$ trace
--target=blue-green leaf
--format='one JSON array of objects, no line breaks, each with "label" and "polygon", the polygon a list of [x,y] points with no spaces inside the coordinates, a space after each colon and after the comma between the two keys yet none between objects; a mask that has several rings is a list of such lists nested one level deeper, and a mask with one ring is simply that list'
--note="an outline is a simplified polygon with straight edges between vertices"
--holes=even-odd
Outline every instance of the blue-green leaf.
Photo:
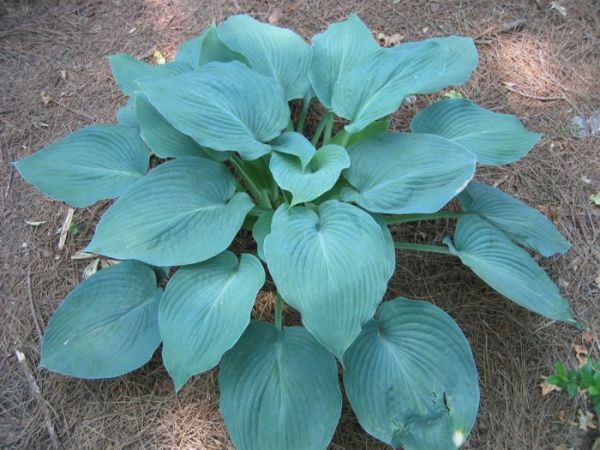
[{"label": "blue-green leaf", "polygon": [[235,345],[250,322],[250,314],[257,294],[265,281],[265,272],[259,260],[249,254],[242,254],[239,260],[232,252],[226,251],[205,262],[180,268],[168,283],[160,304],[159,313],[160,332],[163,342],[162,354],[164,363],[175,384],[176,390],[180,389],[191,376],[207,371],[216,366],[225,352]]},{"label": "blue-green leaf", "polygon": [[349,133],[342,129],[329,141],[329,144],[335,144],[340,145],[347,139],[344,147],[348,147],[362,140],[368,139],[384,133],[388,131],[390,126],[390,121],[388,117],[384,119],[378,120],[370,124],[358,133],[350,134],[348,138],[345,136]]},{"label": "blue-green leaf", "polygon": [[199,36],[183,42],[179,47],[174,62],[184,62],[196,69],[210,62],[228,62],[236,60],[244,62],[245,58],[241,55],[232,51],[219,39],[216,25],[213,23]]},{"label": "blue-green leaf", "polygon": [[458,198],[461,205],[464,210],[476,213],[503,231],[516,242],[526,247],[530,248],[547,257],[559,253],[564,253],[570,248],[570,244],[558,231],[546,216],[515,198],[494,187],[475,182],[471,182]]},{"label": "blue-green leaf", "polygon": [[156,287],[156,276],[151,268],[137,261],[126,261],[115,266],[99,271],[84,281],[67,296],[48,324],[43,341],[40,366],[59,373],[80,378],[94,379],[115,377],[139,368],[149,360],[160,343],[158,320],[158,307],[162,291]]},{"label": "blue-green leaf", "polygon": [[228,152],[219,152],[208,149],[201,146],[189,136],[181,133],[172,126],[154,107],[140,91],[135,94],[135,108],[141,136],[151,149],[154,154],[161,158],[179,157],[186,156],[200,156],[220,161],[225,161],[229,156]]},{"label": "blue-green leaf", "polygon": [[447,238],[444,242],[453,254],[459,257],[463,263],[472,269],[481,279],[498,292],[514,302],[528,309],[551,319],[574,323],[571,309],[565,299],[561,297],[558,289],[543,269],[539,267],[527,252],[512,242],[508,236],[483,219],[475,215],[470,215],[459,218],[455,233],[454,244]]},{"label": "blue-green leaf", "polygon": [[274,152],[271,157],[270,164],[270,169],[277,184],[282,188],[291,192],[293,197],[291,204],[293,206],[299,203],[308,202],[315,199],[332,188],[339,178],[342,170],[350,166],[350,160],[346,151],[343,147],[336,145],[325,145],[314,154],[307,167],[303,168],[300,160],[294,156]]},{"label": "blue-green leaf", "polygon": [[395,448],[407,450],[454,450],[462,444],[471,430],[475,421],[479,402],[479,391],[476,367],[468,342],[455,322],[442,310],[426,302],[399,298],[382,304],[375,318],[364,326],[362,333],[344,355],[344,384],[346,393],[362,427],[370,434]]},{"label": "blue-green leaf", "polygon": [[149,64],[138,60],[126,54],[115,54],[108,57],[109,63],[114,77],[123,93],[128,96],[133,96],[136,90],[139,90],[139,82],[151,79],[165,79],[193,70],[189,64],[182,62],[176,62],[159,65]]},{"label": "blue-green leaf", "polygon": [[370,139],[362,140],[348,149],[352,166],[342,174],[353,185],[340,191],[342,200],[354,202],[371,212],[397,214],[428,213],[437,211],[464,189],[474,175],[476,163],[474,155],[460,146],[438,136],[433,135],[409,133],[385,133]]},{"label": "blue-green leaf", "polygon": [[110,199],[119,196],[131,185],[145,174],[150,156],[149,150],[139,136],[138,131],[134,128],[122,125],[96,125],[82,128],[62,139],[45,147],[28,157],[14,163],[21,176],[40,191],[53,199],[63,201],[75,207],[85,207],[103,199]]},{"label": "blue-green leaf", "polygon": [[247,15],[237,15],[229,18],[220,24],[218,36],[223,43],[232,50],[245,56],[252,68],[263,74],[275,79],[283,89],[287,100],[303,98],[309,87],[308,74],[311,56],[310,46],[299,36],[293,31],[262,23]]},{"label": "blue-green leaf", "polygon": [[286,131],[269,143],[274,151],[294,156],[300,159],[302,170],[309,164],[316,151],[316,149],[306,137],[300,133]]},{"label": "blue-green leaf", "polygon": [[118,124],[133,127],[138,127],[137,116],[135,108],[135,98],[132,97],[127,100],[126,104],[117,110],[116,116]]},{"label": "blue-green leaf", "polygon": [[201,145],[220,151],[236,150],[246,159],[255,159],[269,152],[271,147],[264,143],[274,139],[287,125],[290,115],[289,108],[281,89],[271,78],[263,76],[237,61],[226,63],[215,62],[204,65],[199,70],[164,80],[142,82],[142,91],[153,105],[177,130],[191,137]]},{"label": "blue-green leaf", "polygon": [[280,293],[286,302],[301,312],[304,325],[324,346],[339,358],[360,332],[361,327],[372,315],[382,298],[394,269],[394,254],[391,250],[392,243],[378,223],[366,212],[354,206],[334,200],[330,200],[321,204],[316,211],[306,207],[290,207],[283,205],[278,208],[272,220],[271,232],[264,240],[264,251],[270,272]]},{"label": "blue-green leaf", "polygon": [[331,101],[336,83],[340,76],[351,70],[379,48],[369,29],[357,15],[351,14],[347,20],[329,25],[326,31],[313,37],[312,42],[312,50],[313,54],[310,67],[309,78],[315,92],[320,101],[326,108],[331,109]]},{"label": "blue-green leaf", "polygon": [[269,323],[253,321],[236,346],[224,355],[220,370],[219,379],[221,412],[232,440],[238,450],[325,450],[333,436],[341,411],[342,400],[338,382],[337,366],[333,357],[302,327],[286,327],[280,331]]},{"label": "blue-green leaf", "polygon": [[235,193],[235,182],[233,177],[222,164],[201,157],[183,157],[163,163],[129,188],[121,198],[111,206],[98,223],[94,237],[86,250],[119,259],[136,259],[157,266],[170,266],[190,264],[206,260],[224,251],[231,243],[241,226],[244,219],[254,205],[247,193]]},{"label": "blue-green leaf", "polygon": [[265,261],[264,248],[264,240],[267,235],[271,233],[271,225],[274,211],[268,211],[261,214],[256,221],[252,229],[252,234],[257,246],[257,253],[261,260]]},{"label": "blue-green leaf", "polygon": [[352,70],[341,76],[335,86],[332,101],[332,109],[338,115],[353,122],[344,128],[351,133],[356,133],[373,121],[392,113],[398,108],[405,97],[414,94],[435,92],[449,85],[463,84],[477,65],[477,53],[472,39],[453,36],[403,44],[390,48],[379,49]]},{"label": "blue-green leaf", "polygon": [[506,164],[523,158],[539,140],[542,135],[526,130],[518,118],[512,115],[497,113],[485,109],[465,99],[449,99],[434,103],[417,114],[411,121],[411,129],[415,132],[436,134],[444,137],[463,146],[476,155],[479,162],[493,165]]}]

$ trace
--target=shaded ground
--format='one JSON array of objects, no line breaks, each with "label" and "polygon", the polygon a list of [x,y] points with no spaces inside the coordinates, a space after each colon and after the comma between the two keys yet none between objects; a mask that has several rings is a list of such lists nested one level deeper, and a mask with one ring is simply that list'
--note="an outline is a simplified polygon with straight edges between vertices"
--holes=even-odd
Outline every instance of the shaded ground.
[{"label": "shaded ground", "polygon": [[[280,23],[308,37],[355,10],[376,33],[400,33],[407,40],[454,33],[476,37],[481,63],[472,80],[461,90],[466,96],[493,110],[517,114],[531,129],[545,133],[544,139],[525,160],[503,168],[481,169],[479,176],[548,213],[574,246],[566,256],[543,261],[597,344],[600,325],[600,290],[594,279],[600,275],[600,209],[590,204],[587,196],[600,190],[600,137],[573,140],[567,126],[572,115],[586,115],[600,107],[600,5],[594,0],[565,0],[566,18],[540,0],[487,1],[483,0],[394,0],[331,2],[324,0],[299,1],[85,0],[47,2],[6,1],[0,4],[0,197],[1,219],[0,256],[0,448],[49,448],[52,443],[48,429],[51,424],[64,448],[232,448],[219,415],[215,371],[195,378],[176,398],[159,357],[131,375],[109,381],[83,382],[35,369],[40,354],[36,322],[42,330],[62,298],[80,280],[85,263],[71,260],[70,256],[87,243],[103,205],[76,211],[77,236],[69,235],[65,248],[57,250],[57,233],[68,208],[43,198],[13,173],[9,163],[85,124],[111,122],[122,99],[110,77],[104,56],[120,51],[147,58],[155,48],[171,56],[177,43],[200,32],[209,22],[244,11],[264,20],[277,14]],[[549,322],[499,298],[450,257],[399,252],[397,273],[387,294],[426,299],[443,307],[457,320],[473,346],[483,391],[478,423],[466,447],[470,449],[518,449],[589,448],[589,437],[569,424],[584,405],[580,399],[569,401],[564,394],[540,395],[540,376],[548,373],[554,360],[570,358],[570,346],[581,333],[570,327]],[[363,433],[350,410],[346,407],[331,449],[385,448]],[[451,232],[451,222],[402,227],[396,231],[408,239],[435,242]],[[15,355],[17,348],[25,354],[43,398],[32,396],[24,372]],[[405,107],[394,123],[398,129],[405,128],[408,118],[428,100],[421,98],[415,106]],[[263,296],[256,309],[258,316],[272,313],[271,297]],[[524,28],[501,33],[504,24],[523,19]],[[26,224],[25,220],[46,221],[35,228]],[[41,93],[51,99],[45,106]]]}]

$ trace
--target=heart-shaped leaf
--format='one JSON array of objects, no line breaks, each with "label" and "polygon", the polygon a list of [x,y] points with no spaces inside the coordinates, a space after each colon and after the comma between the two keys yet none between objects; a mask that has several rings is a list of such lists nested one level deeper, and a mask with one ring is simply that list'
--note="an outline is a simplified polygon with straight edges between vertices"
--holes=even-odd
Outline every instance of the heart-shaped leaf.
[{"label": "heart-shaped leaf", "polygon": [[137,259],[156,266],[169,266],[190,264],[206,260],[220,253],[228,247],[240,228],[244,219],[254,205],[247,193],[235,193],[235,182],[233,177],[222,164],[204,158],[194,157],[183,157],[162,164],[129,188],[123,196],[109,208],[98,224],[94,237],[85,251],[102,254],[117,259]]},{"label": "heart-shaped leaf", "polygon": [[300,133],[286,131],[269,143],[271,144],[272,150],[289,155],[292,155],[296,157],[300,160],[302,169],[306,168],[309,163],[316,152],[316,150],[309,140]]},{"label": "heart-shaped leaf", "polygon": [[371,32],[358,16],[351,14],[347,20],[329,25],[326,31],[313,37],[312,42],[312,57],[309,74],[311,84],[319,100],[326,108],[331,109],[331,101],[336,83],[340,76],[346,73],[356,66],[377,50],[379,46],[373,37]]},{"label": "heart-shaped leaf", "polygon": [[177,131],[153,106],[141,92],[135,93],[135,112],[140,130],[140,134],[142,138],[156,155],[161,158],[179,157],[186,156],[200,156],[219,161],[225,161],[229,156],[228,152],[219,152],[208,149],[201,146],[190,137]]},{"label": "heart-shaped leaf", "polygon": [[293,198],[291,202],[292,206],[303,202],[307,202],[315,199],[332,188],[339,178],[342,170],[350,166],[350,160],[346,151],[343,147],[335,145],[326,145],[315,153],[306,168],[303,169],[301,161],[297,157],[275,152],[271,155],[270,168],[274,178],[280,187],[292,193]]},{"label": "heart-shaped leaf", "polygon": [[476,418],[479,400],[477,372],[468,342],[455,322],[439,308],[426,302],[398,298],[382,304],[375,318],[364,326],[363,331],[344,355],[344,384],[346,393],[362,427],[370,434],[395,448],[407,450],[454,450],[462,444],[471,430]]},{"label": "heart-shaped leaf", "polygon": [[142,82],[142,91],[153,105],[177,130],[191,137],[202,146],[221,151],[236,150],[246,159],[255,159],[269,152],[271,147],[264,143],[274,139],[286,127],[289,120],[289,109],[281,88],[270,78],[262,75],[239,62],[235,61],[227,63],[214,62],[205,65],[196,71],[167,79],[154,81]]},{"label": "heart-shaped leaf", "polygon": [[417,114],[411,121],[411,128],[414,132],[436,134],[444,137],[463,146],[476,155],[479,162],[493,165],[506,164],[523,158],[539,140],[542,135],[527,131],[517,117],[512,115],[497,113],[482,108],[466,99],[449,99],[434,103]]},{"label": "heart-shaped leaf", "polygon": [[398,108],[405,97],[414,94],[435,92],[449,85],[463,84],[477,65],[477,53],[472,39],[454,36],[442,38],[433,38],[418,42],[402,44],[392,48],[382,48],[371,54],[367,59],[339,78],[335,86],[332,99],[332,109],[338,115],[353,122],[344,128],[351,133],[359,132],[372,122],[394,112]]},{"label": "heart-shaped leaf", "polygon": [[156,276],[151,268],[137,261],[127,261],[93,274],[73,290],[65,299],[48,324],[43,340],[40,366],[59,373],[80,378],[94,379],[115,377],[139,368],[151,358],[161,341],[158,324],[158,307],[162,291],[156,287]]},{"label": "heart-shaped leaf", "polygon": [[311,56],[311,48],[302,38],[292,31],[260,22],[247,15],[237,15],[229,18],[220,24],[218,35],[221,41],[232,50],[245,56],[253,69],[276,80],[283,89],[287,100],[303,98],[309,87],[308,74]]},{"label": "heart-shaped leaf", "polygon": [[409,133],[387,133],[357,143],[348,149],[352,165],[342,174],[352,186],[341,191],[342,200],[354,202],[371,212],[397,214],[428,213],[437,211],[464,189],[475,173],[476,161],[474,155],[460,146],[440,137],[433,135]]},{"label": "heart-shaped leaf", "polygon": [[60,140],[47,146],[28,157],[14,163],[16,168],[24,179],[45,194],[54,199],[63,201],[74,207],[85,207],[103,199],[109,199],[117,197],[146,173],[150,154],[148,149],[134,128],[122,125],[96,125],[83,128]]},{"label": "heart-shaped leaf", "polygon": [[109,63],[114,77],[123,93],[128,96],[132,96],[140,87],[139,82],[146,80],[170,78],[192,70],[192,66],[183,62],[176,62],[159,65],[148,64],[125,54],[116,54],[108,57]]},{"label": "heart-shaped leaf", "polygon": [[304,325],[322,344],[339,358],[360,332],[361,327],[372,315],[382,298],[394,269],[395,260],[391,241],[382,227],[366,212],[354,206],[333,199],[321,204],[316,211],[306,207],[290,207],[283,205],[278,208],[272,220],[271,232],[264,240],[264,251],[270,272],[280,293],[286,302],[301,312]]},{"label": "heart-shaped leaf", "polygon": [[475,182],[471,182],[458,198],[461,205],[464,210],[476,213],[503,231],[516,242],[532,249],[544,256],[551,256],[557,253],[564,253],[570,248],[570,244],[558,231],[551,222],[543,214],[511,196],[494,187]]},{"label": "heart-shaped leaf", "polygon": [[514,302],[528,309],[551,319],[574,323],[572,312],[566,300],[561,297],[558,289],[543,269],[538,266],[528,253],[513,243],[507,235],[483,219],[475,215],[459,218],[455,233],[454,244],[448,239],[443,240],[452,253],[460,258],[462,262],[473,270],[481,279],[498,292]]},{"label": "heart-shaped leaf", "polygon": [[250,322],[250,314],[257,294],[265,281],[265,274],[261,262],[251,255],[243,254],[239,260],[233,253],[226,251],[205,262],[180,268],[168,283],[160,304],[159,315],[160,332],[163,342],[162,354],[165,365],[175,384],[176,390],[180,389],[191,376],[207,371],[216,366],[225,352],[235,345]]},{"label": "heart-shaped leaf", "polygon": [[286,327],[280,331],[269,323],[253,321],[236,346],[224,355],[221,366],[219,378],[221,412],[234,445],[240,450],[264,450],[268,449],[287,450],[325,450],[333,435],[340,416],[342,400],[337,377],[337,368],[334,358],[302,327]]}]

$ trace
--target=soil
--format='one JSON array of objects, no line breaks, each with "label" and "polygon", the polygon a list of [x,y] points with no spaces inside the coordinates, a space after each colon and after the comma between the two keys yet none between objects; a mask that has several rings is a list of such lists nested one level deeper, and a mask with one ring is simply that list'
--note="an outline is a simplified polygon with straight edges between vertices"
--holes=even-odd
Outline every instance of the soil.
[{"label": "soil", "polygon": [[[111,77],[105,57],[117,51],[148,59],[156,49],[171,58],[178,43],[231,14],[247,13],[294,29],[307,38],[353,11],[358,13],[376,34],[400,34],[403,41],[452,34],[475,37],[481,61],[471,81],[459,89],[465,96],[492,110],[515,114],[531,129],[544,133],[544,138],[526,158],[509,166],[479,169],[478,177],[507,191],[546,213],[574,245],[566,255],[539,261],[557,282],[583,326],[592,335],[591,355],[597,357],[600,326],[600,208],[590,203],[587,197],[600,191],[600,135],[575,140],[568,127],[572,116],[586,117],[600,108],[600,3],[595,0],[564,0],[550,3],[544,0],[439,0],[307,1],[79,0],[36,1],[0,0],[0,205],[0,448],[149,448],[223,449],[232,447],[219,414],[216,371],[195,377],[176,397],[158,353],[148,365],[123,378],[101,381],[80,381],[38,369],[40,334],[63,297],[81,280],[86,261],[72,260],[71,255],[85,246],[106,203],[75,211],[76,233],[70,232],[62,250],[56,244],[68,207],[44,198],[18,176],[9,163],[89,123],[113,123],[115,111],[124,101]],[[447,256],[397,252],[398,267],[386,298],[400,295],[428,300],[444,308],[460,325],[472,345],[480,377],[481,405],[477,424],[464,449],[588,449],[595,435],[577,428],[578,411],[588,408],[581,396],[571,401],[564,392],[541,395],[539,384],[557,359],[577,364],[570,347],[581,340],[581,330],[534,315],[496,295],[453,258]],[[331,449],[373,449],[386,447],[367,436],[346,404]],[[452,232],[452,221],[399,227],[395,232],[408,240],[435,243]],[[394,128],[405,130],[410,117],[432,97],[419,99],[394,117]],[[261,317],[272,316],[272,296],[263,294],[254,312]],[[295,314],[287,313],[286,320],[295,321]],[[25,361],[18,361],[17,352],[23,352]],[[35,227],[25,221],[43,221]]]}]

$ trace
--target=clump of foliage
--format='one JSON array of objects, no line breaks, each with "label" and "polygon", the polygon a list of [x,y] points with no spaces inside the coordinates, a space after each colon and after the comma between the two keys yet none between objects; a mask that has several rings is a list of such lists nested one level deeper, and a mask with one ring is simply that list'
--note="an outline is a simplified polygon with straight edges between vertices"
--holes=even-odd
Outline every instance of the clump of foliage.
[{"label": "clump of foliage", "polygon": [[554,368],[554,373],[548,376],[546,380],[547,383],[566,390],[570,398],[574,398],[581,391],[591,401],[594,411],[599,418],[600,416],[600,360],[590,359],[583,366],[567,371],[562,362],[555,363]]},{"label": "clump of foliage", "polygon": [[[128,102],[117,114],[118,124],[85,127],[15,164],[22,176],[46,195],[81,208],[103,199],[117,198],[100,220],[86,251],[124,261],[89,277],[69,294],[49,323],[43,340],[41,367],[70,376],[92,379],[120,376],[145,364],[162,343],[162,359],[178,390],[195,375],[220,365],[221,412],[234,444],[240,449],[325,449],[333,436],[343,404],[337,373],[342,370],[345,391],[362,427],[370,434],[398,449],[455,449],[463,443],[475,423],[479,400],[477,372],[468,342],[451,317],[428,302],[398,298],[381,303],[395,268],[395,251],[430,251],[456,256],[490,286],[515,303],[554,320],[574,322],[570,308],[553,282],[524,248],[549,256],[569,249],[569,244],[543,215],[496,188],[473,181],[477,164],[508,164],[525,156],[541,137],[525,129],[516,117],[492,112],[460,97],[435,102],[413,117],[410,132],[390,132],[388,118],[408,96],[429,93],[466,82],[478,62],[472,39],[453,36],[380,48],[363,22],[355,14],[315,36],[310,46],[294,32],[236,15],[181,45],[173,62],[151,66],[123,54],[109,57],[113,73]],[[457,219],[455,235],[441,246],[394,241],[387,226],[443,218]],[[265,266],[277,289],[275,324],[250,320],[253,304],[266,279]],[[242,227],[252,231],[257,253],[234,254],[228,248]],[[312,136],[303,136],[309,105],[316,99],[326,111]],[[300,312],[303,326],[282,327],[282,302]],[[163,291],[157,284],[157,274],[174,271]],[[457,196],[460,211],[441,210]],[[334,134],[336,116],[346,125]],[[148,171],[150,156],[157,163]]]}]

